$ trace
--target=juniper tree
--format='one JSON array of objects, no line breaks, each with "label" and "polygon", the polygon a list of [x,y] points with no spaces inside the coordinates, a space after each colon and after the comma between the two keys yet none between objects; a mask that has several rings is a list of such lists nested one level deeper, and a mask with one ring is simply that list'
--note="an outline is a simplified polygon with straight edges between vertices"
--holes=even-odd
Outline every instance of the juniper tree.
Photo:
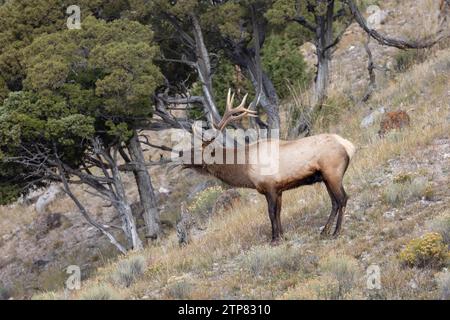
[{"label": "juniper tree", "polygon": [[[0,43],[2,44],[0,48],[0,101],[4,99],[9,91],[16,91],[21,90],[23,86],[22,81],[26,76],[23,63],[22,49],[30,44],[38,36],[66,29],[66,10],[70,5],[74,4],[72,0],[37,0],[33,1],[23,0],[16,0],[12,1],[7,1],[0,6]],[[120,17],[123,10],[128,8],[126,0],[78,0],[75,4],[79,6],[81,10],[82,17],[93,15],[98,18],[104,19],[109,21]]]},{"label": "juniper tree", "polygon": [[[0,138],[4,159],[16,159],[25,156],[21,152],[29,148],[26,144],[38,137],[22,136],[24,129],[33,124],[33,130],[42,140],[40,153],[45,159],[47,152],[61,159],[65,173],[79,178],[84,181],[93,181],[90,165],[101,169],[107,186],[114,185],[120,177],[112,172],[114,168],[118,168],[116,154],[120,153],[129,162],[127,168],[135,172],[138,186],[151,186],[139,193],[147,198],[151,211],[146,211],[147,236],[153,236],[159,232],[159,221],[150,180],[142,181],[148,176],[137,134],[140,122],[145,122],[152,115],[152,105],[149,97],[162,79],[159,70],[152,62],[158,51],[158,47],[152,44],[153,35],[148,27],[129,20],[117,20],[109,23],[92,17],[86,17],[81,30],[63,30],[36,37],[30,45],[22,49],[25,77],[22,92],[12,93],[6,101],[1,113],[3,130]],[[28,161],[10,161],[26,171],[24,176],[31,185],[34,181],[53,180],[55,176],[40,175],[39,171]],[[81,134],[85,131],[90,136],[74,139],[69,124],[74,120],[90,121],[90,127],[80,126]],[[127,208],[121,208],[121,202],[128,206],[125,200],[117,202],[119,185],[110,188],[115,190],[115,195],[107,195],[118,210],[127,211]],[[98,186],[97,192],[104,196],[106,191],[96,183],[90,182],[91,187]],[[49,170],[56,170],[56,161],[46,163]],[[61,150],[61,138],[65,141],[67,136],[68,148]],[[18,142],[17,148],[10,148],[10,141]],[[100,139],[100,149],[91,143]],[[139,242],[135,239],[132,245],[140,247]],[[58,128],[57,134],[52,134],[54,128]],[[123,150],[124,146],[128,150],[128,154]],[[67,158],[69,153],[75,156]]]}]

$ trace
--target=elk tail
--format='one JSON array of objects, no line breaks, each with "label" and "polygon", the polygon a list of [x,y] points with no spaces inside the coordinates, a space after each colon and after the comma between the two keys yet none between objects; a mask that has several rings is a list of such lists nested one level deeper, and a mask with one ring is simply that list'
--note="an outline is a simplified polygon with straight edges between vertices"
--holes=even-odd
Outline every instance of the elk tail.
[{"label": "elk tail", "polygon": [[356,151],[356,147],[348,140],[343,138],[338,135],[334,135],[334,136],[338,143],[342,145],[345,149],[350,159],[353,157]]}]

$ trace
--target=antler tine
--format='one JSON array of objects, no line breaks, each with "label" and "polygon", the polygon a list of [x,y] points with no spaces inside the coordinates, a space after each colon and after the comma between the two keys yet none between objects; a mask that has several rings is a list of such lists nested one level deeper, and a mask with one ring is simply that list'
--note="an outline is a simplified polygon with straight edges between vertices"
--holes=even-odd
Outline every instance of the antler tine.
[{"label": "antler tine", "polygon": [[244,108],[244,106],[248,96],[248,93],[246,93],[243,98],[240,105],[236,108],[234,109],[238,110]]},{"label": "antler tine", "polygon": [[230,106],[228,110],[226,110],[232,112],[233,108],[233,104],[235,95],[234,91],[231,96],[230,105],[228,106]]},{"label": "antler tine", "polygon": [[226,112],[230,113],[231,111],[232,113],[233,106],[232,108],[235,95],[234,92],[232,95],[231,92],[231,88],[229,88],[227,96],[226,108]]},{"label": "antler tine", "polygon": [[231,88],[228,89],[226,104],[226,110],[232,109],[231,108],[231,98],[230,100],[231,92]]},{"label": "antler tine", "polygon": [[239,112],[240,111],[246,112],[245,113],[246,115],[253,116],[257,115],[257,111],[253,110],[250,109],[250,106],[247,108],[244,107],[248,96],[248,92],[244,97],[240,105],[236,108],[234,110]]},{"label": "antler tine", "polygon": [[242,112],[247,112],[253,114],[257,114],[256,111],[251,110],[250,107],[246,108],[244,107],[247,99],[248,97],[248,92],[243,98],[239,106],[235,108],[232,109],[233,112],[231,113]]}]

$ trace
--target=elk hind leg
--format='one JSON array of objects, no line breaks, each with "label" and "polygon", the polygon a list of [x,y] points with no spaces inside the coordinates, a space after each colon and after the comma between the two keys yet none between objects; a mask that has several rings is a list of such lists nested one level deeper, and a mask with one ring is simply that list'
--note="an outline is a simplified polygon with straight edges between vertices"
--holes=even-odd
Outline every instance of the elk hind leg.
[{"label": "elk hind leg", "polygon": [[338,236],[341,230],[341,228],[343,217],[345,213],[345,210],[348,198],[348,197],[341,183],[340,190],[339,211],[337,221],[335,230],[333,234],[333,238],[334,237]]},{"label": "elk hind leg", "polygon": [[332,205],[331,211],[328,219],[324,227],[321,232],[321,236],[326,236],[330,234],[331,227],[334,221],[339,208],[338,202],[335,195],[332,190],[328,182],[325,180],[324,182],[326,186]]},{"label": "elk hind leg", "polygon": [[342,185],[343,176],[343,172],[339,175],[339,171],[332,174],[323,174],[325,184],[326,184],[328,192],[332,201],[332,209],[330,215],[326,224],[322,231],[322,235],[328,235],[330,231],[331,226],[334,222],[336,216],[337,214],[337,219],[336,228],[332,236],[337,236],[339,233],[341,228],[343,213],[343,208],[345,207],[347,200],[347,196]]}]

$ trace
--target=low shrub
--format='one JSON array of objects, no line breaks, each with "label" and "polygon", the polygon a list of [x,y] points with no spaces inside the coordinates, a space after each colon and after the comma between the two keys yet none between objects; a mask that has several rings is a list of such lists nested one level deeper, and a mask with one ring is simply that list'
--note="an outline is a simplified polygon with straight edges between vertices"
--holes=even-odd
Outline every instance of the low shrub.
[{"label": "low shrub", "polygon": [[44,292],[37,294],[33,295],[31,298],[31,300],[64,300],[65,298],[64,296],[58,293],[51,291],[47,291],[49,292]]},{"label": "low shrub", "polygon": [[413,199],[418,200],[424,198],[428,200],[433,197],[433,190],[427,179],[422,177],[420,177],[413,179],[413,181],[409,184],[409,188],[408,199]]},{"label": "low shrub", "polygon": [[400,51],[396,54],[395,59],[395,67],[396,71],[400,72],[404,72],[406,71],[414,65],[425,61],[427,57],[427,52],[424,50],[407,50],[403,51]]},{"label": "low shrub", "polygon": [[323,105],[318,108],[315,108],[311,116],[314,130],[314,132],[320,132],[323,130],[329,130],[330,126],[340,121],[342,115],[352,104],[348,97],[342,94],[335,94],[327,97]]},{"label": "low shrub", "polygon": [[362,293],[356,287],[344,293],[341,289],[339,281],[333,276],[329,274],[325,274],[323,275],[317,276],[306,281],[289,290],[283,295],[283,299],[308,300],[332,300],[355,299],[362,299]]},{"label": "low shrub", "polygon": [[284,296],[285,299],[308,300],[335,300],[339,299],[339,283],[334,277],[325,275],[324,276],[320,276],[309,279],[305,282],[288,291]]},{"label": "low shrub", "polygon": [[112,279],[114,284],[125,287],[131,286],[138,278],[144,274],[146,266],[146,262],[144,257],[138,255],[136,256],[132,256],[126,259],[119,262],[116,269],[112,275]]},{"label": "low shrub", "polygon": [[167,286],[167,294],[170,298],[174,299],[179,300],[189,299],[191,295],[193,288],[193,284],[186,280],[182,280],[182,281],[173,282]]},{"label": "low shrub", "polygon": [[418,267],[422,268],[427,267],[439,268],[447,264],[450,257],[450,253],[446,244],[444,244],[442,236],[437,233],[431,232],[425,234],[419,238],[411,240],[399,255],[400,261],[405,265],[413,267]]},{"label": "low shrub", "polygon": [[255,276],[271,274],[278,272],[294,272],[300,269],[302,260],[298,253],[295,249],[283,246],[273,247],[268,247],[266,246],[253,249],[242,259],[243,268],[247,269]]},{"label": "low shrub", "polygon": [[10,298],[11,294],[10,290],[6,287],[0,284],[0,300],[6,300]]},{"label": "low shrub", "polygon": [[337,284],[338,284],[337,289],[333,297],[335,299],[345,299],[351,291],[355,289],[358,285],[358,281],[361,271],[357,261],[355,258],[345,255],[332,255],[325,258],[319,262],[319,268],[321,273],[332,278],[336,280]]},{"label": "low shrub", "polygon": [[391,206],[397,207],[403,205],[407,201],[414,200],[418,200],[424,197],[428,199],[432,197],[433,191],[426,178],[418,177],[413,179],[410,177],[406,178],[403,176],[400,178],[394,178],[394,181],[387,185],[384,189],[382,196],[385,202]]},{"label": "low shrub", "polygon": [[450,272],[446,270],[446,271],[437,274],[436,276],[436,280],[438,291],[438,298],[442,300],[450,300]]},{"label": "low shrub", "polygon": [[122,297],[117,290],[115,290],[112,286],[106,285],[97,285],[89,288],[80,295],[81,300],[119,300],[123,299]]},{"label": "low shrub", "polygon": [[450,214],[435,219],[430,222],[429,223],[429,228],[434,232],[438,233],[442,236],[443,240],[443,242],[449,246],[450,246]]},{"label": "low shrub", "polygon": [[201,217],[205,218],[209,216],[216,201],[219,197],[224,191],[223,187],[217,186],[212,186],[200,192],[190,204],[188,207],[189,212],[194,215],[198,215]]}]

